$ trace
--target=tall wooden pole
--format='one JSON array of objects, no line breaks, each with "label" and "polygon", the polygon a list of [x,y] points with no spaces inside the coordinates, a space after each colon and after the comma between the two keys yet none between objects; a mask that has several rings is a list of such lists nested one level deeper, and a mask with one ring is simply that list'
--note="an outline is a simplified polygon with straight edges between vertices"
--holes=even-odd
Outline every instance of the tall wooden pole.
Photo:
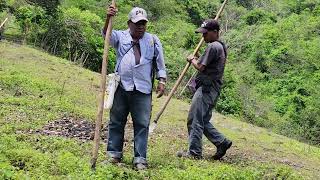
[{"label": "tall wooden pole", "polygon": [[[100,141],[100,132],[102,124],[104,109],[104,102],[106,87],[106,80],[107,66],[109,51],[110,38],[112,30],[112,15],[109,20],[108,27],[106,33],[104,45],[104,49],[101,74],[100,90],[100,94],[98,110],[95,126],[94,144],[93,147],[91,165],[92,168],[95,169],[98,156],[98,153]],[[116,7],[115,6],[115,0],[112,0],[112,6]]]},{"label": "tall wooden pole", "polygon": [[181,97],[185,90],[188,86],[196,74],[197,71],[195,71],[192,75],[190,79],[188,81],[184,87],[181,91],[179,95],[179,97]]},{"label": "tall wooden pole", "polygon": [[7,17],[1,24],[0,26],[0,30],[2,28],[8,19]]},{"label": "tall wooden pole", "polygon": [[[151,125],[150,132],[151,133],[152,133],[160,117],[164,111],[172,97],[180,84],[184,76],[191,64],[192,63],[187,63],[185,67],[179,77],[171,91],[167,97],[167,98],[164,104],[160,110],[157,114],[155,120],[152,122],[155,124]],[[228,0],[225,0],[222,5],[220,9],[216,15],[217,16],[213,19],[217,20],[221,14],[226,5],[226,4]],[[199,43],[193,53],[193,56],[195,56],[204,42],[204,38],[202,37]]]}]

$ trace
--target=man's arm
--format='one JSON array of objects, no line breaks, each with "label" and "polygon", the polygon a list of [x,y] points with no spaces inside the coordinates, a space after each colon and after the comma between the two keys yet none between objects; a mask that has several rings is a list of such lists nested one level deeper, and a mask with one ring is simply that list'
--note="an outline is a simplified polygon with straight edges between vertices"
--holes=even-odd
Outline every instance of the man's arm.
[{"label": "man's arm", "polygon": [[156,78],[159,80],[166,80],[167,76],[166,75],[166,69],[164,59],[163,48],[161,43],[158,37],[154,35],[153,35],[155,46],[155,53],[156,59],[157,71]]},{"label": "man's arm", "polygon": [[106,33],[110,19],[110,17],[115,16],[118,10],[114,7],[111,5],[107,8],[107,13],[106,17],[107,15],[105,22],[103,30],[103,33],[106,34]]},{"label": "man's arm", "polygon": [[157,95],[158,99],[160,97],[164,94],[166,81],[167,76],[166,73],[166,69],[164,59],[164,57],[162,45],[158,37],[154,35],[153,34],[153,38],[155,45],[154,43],[155,49],[156,63],[157,69],[156,76],[159,81],[158,84],[157,90],[158,96]]},{"label": "man's arm", "polygon": [[[104,26],[102,30],[102,34],[104,38],[105,37],[109,22],[112,16],[115,16],[118,10],[114,7],[113,6],[109,6],[107,9],[107,13],[105,22]],[[116,31],[112,31],[110,41],[111,46],[115,48],[116,48],[118,44],[119,38]]]},{"label": "man's arm", "polygon": [[204,53],[200,58],[199,60],[199,58],[192,55],[190,55],[187,57],[187,61],[191,63],[197,70],[201,72],[204,71],[206,66],[213,60],[217,53],[216,47],[211,44],[209,44]]},{"label": "man's arm", "polygon": [[190,59],[188,56],[187,61],[189,62],[199,71],[201,72],[204,71],[204,70],[206,66],[198,62],[198,58],[194,57],[190,57]]}]

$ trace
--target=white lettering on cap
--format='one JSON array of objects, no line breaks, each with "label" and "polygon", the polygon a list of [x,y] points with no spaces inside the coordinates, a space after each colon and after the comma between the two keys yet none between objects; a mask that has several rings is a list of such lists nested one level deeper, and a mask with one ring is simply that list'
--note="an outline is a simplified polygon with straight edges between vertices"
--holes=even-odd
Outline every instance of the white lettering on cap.
[{"label": "white lettering on cap", "polygon": [[144,14],[142,10],[137,10],[136,13],[136,15],[141,14],[143,15]]}]

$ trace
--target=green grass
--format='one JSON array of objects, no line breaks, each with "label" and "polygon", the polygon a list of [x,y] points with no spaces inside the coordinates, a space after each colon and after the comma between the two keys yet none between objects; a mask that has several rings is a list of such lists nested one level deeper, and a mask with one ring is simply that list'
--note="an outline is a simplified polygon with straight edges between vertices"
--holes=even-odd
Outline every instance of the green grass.
[{"label": "green grass", "polygon": [[[209,158],[215,151],[214,146],[204,139],[204,160],[179,159],[175,155],[177,151],[187,147],[187,139],[186,120],[189,104],[179,100],[173,99],[159,121],[157,129],[150,137],[148,156],[150,167],[147,171],[139,172],[132,170],[132,143],[125,147],[124,165],[118,166],[102,163],[106,159],[105,142],[101,142],[96,172],[90,169],[92,142],[84,142],[66,138],[25,133],[26,131],[38,129],[48,123],[67,115],[71,115],[94,122],[97,110],[97,99],[100,75],[96,73],[91,72],[68,62],[31,48],[1,41],[0,48],[0,179],[320,179],[320,149],[279,135],[274,134],[265,129],[241,122],[235,118],[214,114],[214,121],[218,129],[233,140],[234,144],[223,161],[214,161]],[[154,99],[153,116],[158,110],[166,98]],[[106,112],[105,117],[109,117]]]}]

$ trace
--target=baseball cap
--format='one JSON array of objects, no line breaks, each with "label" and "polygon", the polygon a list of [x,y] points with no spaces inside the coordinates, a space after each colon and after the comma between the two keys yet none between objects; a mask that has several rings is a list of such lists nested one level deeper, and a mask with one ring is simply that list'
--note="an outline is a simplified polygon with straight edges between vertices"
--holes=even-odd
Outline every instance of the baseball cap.
[{"label": "baseball cap", "polygon": [[130,12],[128,16],[128,19],[132,21],[134,23],[135,23],[142,20],[148,21],[147,16],[147,14],[145,10],[141,8],[137,7],[134,7]]},{"label": "baseball cap", "polygon": [[220,26],[217,20],[211,19],[207,19],[209,20],[205,20],[201,25],[195,32],[198,33],[206,33],[211,30],[215,30],[219,31],[220,30]]}]

